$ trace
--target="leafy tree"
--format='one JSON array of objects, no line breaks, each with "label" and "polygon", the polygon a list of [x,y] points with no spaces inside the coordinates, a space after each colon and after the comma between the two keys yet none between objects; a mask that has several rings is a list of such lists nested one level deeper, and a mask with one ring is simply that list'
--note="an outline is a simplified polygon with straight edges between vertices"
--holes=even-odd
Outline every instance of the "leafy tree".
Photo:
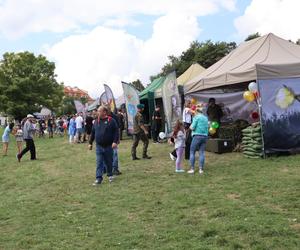
[{"label": "leafy tree", "polygon": [[57,76],[54,74],[55,66],[54,62],[49,62],[43,55],[36,56],[32,53],[28,52],[23,52],[19,53],[5,53],[2,60],[0,62],[0,111],[12,116],[17,119],[22,119],[28,113],[38,112],[44,106],[54,111],[58,110],[62,100],[63,94],[63,85],[58,83],[55,78]]},{"label": "leafy tree", "polygon": [[248,41],[262,36],[259,34],[261,33],[257,32],[249,35],[248,36],[245,40],[246,41]]},{"label": "leafy tree", "polygon": [[137,80],[132,82],[131,84],[139,91],[142,91],[146,88],[144,86],[138,78]]},{"label": "leafy tree", "polygon": [[150,77],[151,81],[160,76],[164,76],[173,71],[176,71],[176,75],[179,76],[183,73],[194,63],[198,63],[205,68],[209,67],[218,61],[229,53],[236,48],[236,42],[213,42],[209,40],[207,42],[201,42],[195,41],[191,43],[189,48],[185,51],[178,57],[172,56],[174,55],[168,57],[169,61],[168,63],[164,65],[160,73],[156,75]]},{"label": "leafy tree", "polygon": [[71,114],[75,114],[76,112],[77,114],[76,109],[74,102],[75,98],[73,97],[65,96],[62,101],[62,106],[61,104],[60,109],[57,114],[60,115]]}]

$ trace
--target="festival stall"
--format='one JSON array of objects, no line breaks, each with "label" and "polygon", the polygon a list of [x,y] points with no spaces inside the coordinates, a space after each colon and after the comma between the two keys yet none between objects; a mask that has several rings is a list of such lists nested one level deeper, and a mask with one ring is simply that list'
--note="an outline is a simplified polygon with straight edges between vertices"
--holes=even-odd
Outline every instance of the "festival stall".
[{"label": "festival stall", "polygon": [[[224,115],[221,124],[215,124],[215,127],[220,126],[219,133],[221,138],[230,137],[234,141],[234,145],[241,142],[243,137],[242,148],[246,156],[251,156],[250,151],[253,151],[255,157],[274,152],[295,150],[299,148],[299,129],[295,131],[296,124],[300,124],[299,115],[296,111],[299,107],[299,93],[297,85],[300,69],[300,46],[276,36],[270,32],[270,34],[245,42],[222,59],[188,82],[184,86],[185,97],[191,99],[193,103],[200,102],[206,103],[210,97],[214,97],[223,110]],[[253,125],[244,131],[247,122]],[[281,132],[283,127],[285,131],[294,131],[292,132]],[[281,138],[276,139],[278,132]],[[228,133],[230,126],[232,133]],[[285,140],[286,136],[290,136],[288,140]]]}]

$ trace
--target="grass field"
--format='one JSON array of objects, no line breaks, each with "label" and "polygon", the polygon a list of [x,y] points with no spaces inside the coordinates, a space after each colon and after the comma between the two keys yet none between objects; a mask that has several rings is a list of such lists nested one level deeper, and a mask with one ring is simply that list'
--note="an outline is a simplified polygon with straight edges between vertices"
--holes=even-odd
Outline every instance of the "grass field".
[{"label": "grass field", "polygon": [[[245,159],[241,154],[235,153],[219,155],[207,153],[207,162],[204,175],[174,174],[174,163],[169,158],[168,152],[173,148],[166,144],[158,145],[150,143],[149,154],[153,156],[153,160],[130,161],[130,140],[123,141],[119,150],[122,175],[117,177],[113,183],[109,184],[107,178],[100,187],[92,187],[95,171],[95,151],[87,151],[87,144],[69,145],[66,139],[55,138],[53,139],[36,139],[38,161],[30,161],[28,153],[19,164],[15,158],[16,147],[14,142],[10,143],[9,156],[0,158],[0,192],[1,196],[0,209],[0,249],[300,249],[300,155],[256,160]],[[185,162],[186,170],[189,165]]]}]

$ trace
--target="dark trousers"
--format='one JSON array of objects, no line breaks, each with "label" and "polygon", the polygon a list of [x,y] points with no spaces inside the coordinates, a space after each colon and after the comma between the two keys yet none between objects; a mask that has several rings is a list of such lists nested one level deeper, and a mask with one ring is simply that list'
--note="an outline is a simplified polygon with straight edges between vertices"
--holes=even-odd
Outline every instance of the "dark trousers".
[{"label": "dark trousers", "polygon": [[132,157],[132,158],[136,158],[136,149],[138,145],[140,140],[142,140],[143,144],[143,157],[146,157],[147,155],[147,150],[149,142],[148,136],[143,132],[136,134],[133,135],[133,143],[131,151]]},{"label": "dark trousers", "polygon": [[26,146],[19,155],[20,158],[29,151],[30,151],[31,156],[31,160],[35,160],[36,158],[36,154],[35,145],[33,139],[25,139],[26,145]]},{"label": "dark trousers", "polygon": [[107,172],[107,176],[112,176],[112,172],[113,156],[113,150],[111,146],[105,147],[99,146],[101,145],[96,144],[96,179],[101,180],[102,180],[102,176],[105,171]]},{"label": "dark trousers", "polygon": [[158,142],[159,140],[159,138],[158,138],[161,127],[160,125],[156,125],[156,127],[155,125],[152,131],[153,138],[153,142]]},{"label": "dark trousers", "polygon": [[191,132],[192,131],[188,129],[187,131],[186,129],[186,135],[185,150],[185,159],[188,160],[189,160],[190,156],[190,148],[192,140]]}]

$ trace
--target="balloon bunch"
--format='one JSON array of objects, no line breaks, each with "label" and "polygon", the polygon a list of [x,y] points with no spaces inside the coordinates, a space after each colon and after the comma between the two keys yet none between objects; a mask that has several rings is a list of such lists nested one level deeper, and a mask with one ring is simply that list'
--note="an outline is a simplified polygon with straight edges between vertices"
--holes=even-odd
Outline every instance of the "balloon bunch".
[{"label": "balloon bunch", "polygon": [[258,96],[258,86],[256,82],[252,82],[250,83],[249,83],[248,87],[248,91],[245,91],[243,95],[243,97],[246,101],[251,102],[255,100]]},{"label": "balloon bunch", "polygon": [[214,135],[217,131],[218,127],[219,129],[220,124],[218,122],[214,121],[210,123],[209,133],[212,135]]},{"label": "balloon bunch", "polygon": [[[248,86],[248,91],[245,91],[243,95],[243,97],[246,101],[251,102],[255,100],[258,100],[259,94],[258,90],[258,86],[256,82],[250,82]],[[255,112],[252,112],[251,117],[253,120],[257,120],[259,117],[259,113],[257,111],[253,111]]]}]

